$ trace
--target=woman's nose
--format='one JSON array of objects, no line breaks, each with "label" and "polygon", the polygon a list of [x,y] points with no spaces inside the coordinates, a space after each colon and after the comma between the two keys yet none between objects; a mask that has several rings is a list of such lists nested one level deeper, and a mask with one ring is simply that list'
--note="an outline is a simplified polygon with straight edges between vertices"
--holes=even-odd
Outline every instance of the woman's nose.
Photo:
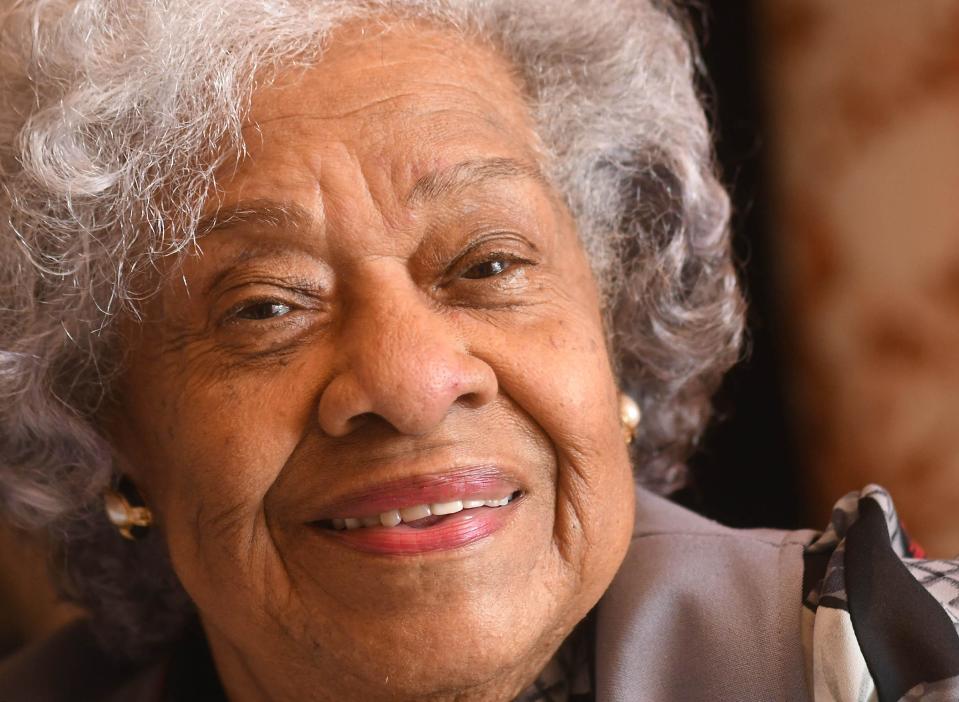
[{"label": "woman's nose", "polygon": [[320,427],[330,436],[345,436],[366,422],[374,415],[385,421],[400,433],[412,435],[426,434],[441,423],[453,406],[480,407],[496,398],[498,387],[496,375],[487,363],[470,354],[451,328],[448,318],[419,301],[406,303],[401,311],[380,301],[343,326],[340,341],[342,368],[322,392],[318,410]]}]

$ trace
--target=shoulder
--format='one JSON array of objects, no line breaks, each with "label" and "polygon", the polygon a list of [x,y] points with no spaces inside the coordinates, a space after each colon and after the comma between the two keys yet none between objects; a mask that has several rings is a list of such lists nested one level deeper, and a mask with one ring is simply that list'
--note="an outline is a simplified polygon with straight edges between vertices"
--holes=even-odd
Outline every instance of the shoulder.
[{"label": "shoulder", "polygon": [[748,544],[763,544],[778,546],[792,544],[807,544],[819,533],[813,530],[739,529],[728,527],[700,515],[665,498],[638,487],[636,491],[636,519],[633,534],[634,548],[637,541],[658,537],[677,537],[681,539],[714,538],[728,539],[731,543]]},{"label": "shoulder", "polygon": [[632,543],[620,571],[601,602],[597,620],[597,674],[600,699],[632,699],[641,692],[653,700],[801,699],[805,684],[801,635],[801,612],[804,547],[817,537],[813,531],[740,530],[724,527],[643,490],[638,490],[636,523]]},{"label": "shoulder", "polygon": [[614,588],[632,592],[636,589],[667,589],[676,596],[684,592],[686,597],[708,596],[712,602],[722,601],[729,607],[734,600],[741,600],[753,610],[767,600],[771,589],[785,580],[798,591],[803,570],[803,550],[819,536],[814,530],[734,529],[705,518],[664,498],[639,489],[637,494],[635,527],[629,551],[614,584]]},{"label": "shoulder", "polygon": [[646,698],[664,702],[757,699],[808,700],[811,696],[850,699],[917,699],[924,695],[959,700],[959,560],[926,560],[901,526],[890,496],[877,485],[841,497],[835,506],[829,526],[822,532],[728,529],[641,490],[637,496],[637,523],[631,547],[620,570],[598,608],[596,661],[597,699],[607,701]]},{"label": "shoulder", "polygon": [[49,638],[25,648],[0,664],[0,699],[4,702],[74,702],[81,699],[96,702],[151,702],[159,699],[163,689],[164,666],[160,664],[139,666],[120,661],[108,655],[99,644],[85,619],[68,625]]}]

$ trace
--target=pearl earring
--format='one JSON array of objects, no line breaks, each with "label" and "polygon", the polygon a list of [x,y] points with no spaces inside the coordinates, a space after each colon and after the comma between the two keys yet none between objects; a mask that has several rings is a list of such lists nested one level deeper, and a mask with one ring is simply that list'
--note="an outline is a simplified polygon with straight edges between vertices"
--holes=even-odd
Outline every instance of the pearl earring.
[{"label": "pearl earring", "polygon": [[625,443],[630,444],[634,440],[637,429],[641,421],[642,414],[638,403],[628,394],[621,392],[619,396],[619,407],[620,417]]},{"label": "pearl earring", "polygon": [[[115,489],[107,489],[103,494],[104,507],[109,520],[117,529],[121,536],[129,540],[135,540],[141,536],[143,529],[148,528],[152,522],[152,512],[145,506],[133,506],[125,496]],[[137,533],[132,530],[138,528]]]}]

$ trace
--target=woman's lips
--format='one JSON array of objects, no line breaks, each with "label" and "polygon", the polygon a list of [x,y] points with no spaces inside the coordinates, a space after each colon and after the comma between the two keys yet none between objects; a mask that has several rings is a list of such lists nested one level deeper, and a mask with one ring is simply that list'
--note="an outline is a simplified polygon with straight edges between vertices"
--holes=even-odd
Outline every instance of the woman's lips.
[{"label": "woman's lips", "polygon": [[509,496],[523,488],[519,481],[494,464],[461,468],[441,473],[422,475],[377,484],[371,488],[354,492],[332,501],[323,508],[313,521],[327,520],[337,518],[342,519],[378,515],[391,510],[397,510],[424,504],[445,503],[470,499],[497,499]]},{"label": "woman's lips", "polygon": [[[472,466],[438,474],[417,476],[376,485],[372,488],[349,494],[329,504],[311,525],[345,544],[364,551],[388,554],[411,554],[459,547],[489,535],[501,527],[515,509],[514,503],[522,494],[521,484],[496,465]],[[488,506],[478,506],[485,501]]]}]

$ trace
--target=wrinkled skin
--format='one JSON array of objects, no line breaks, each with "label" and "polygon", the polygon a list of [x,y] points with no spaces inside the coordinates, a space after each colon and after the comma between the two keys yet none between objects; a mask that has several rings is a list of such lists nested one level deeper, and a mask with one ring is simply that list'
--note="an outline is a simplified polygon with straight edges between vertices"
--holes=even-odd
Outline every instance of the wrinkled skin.
[{"label": "wrinkled skin", "polygon": [[[617,414],[617,389],[605,346],[598,293],[569,212],[540,174],[536,137],[515,78],[499,56],[442,30],[398,25],[386,33],[341,28],[319,66],[290,73],[255,97],[247,128],[249,158],[220,180],[219,224],[199,241],[202,252],[178,268],[146,310],[146,322],[130,328],[130,355],[113,432],[119,462],[142,492],[168,542],[175,570],[198,609],[230,700],[509,700],[529,683],[608,586],[625,553],[633,521],[633,482]],[[359,552],[318,531],[311,521],[335,497],[400,478],[477,463],[501,466],[522,485],[523,494],[502,529],[461,548],[398,556]]]}]

